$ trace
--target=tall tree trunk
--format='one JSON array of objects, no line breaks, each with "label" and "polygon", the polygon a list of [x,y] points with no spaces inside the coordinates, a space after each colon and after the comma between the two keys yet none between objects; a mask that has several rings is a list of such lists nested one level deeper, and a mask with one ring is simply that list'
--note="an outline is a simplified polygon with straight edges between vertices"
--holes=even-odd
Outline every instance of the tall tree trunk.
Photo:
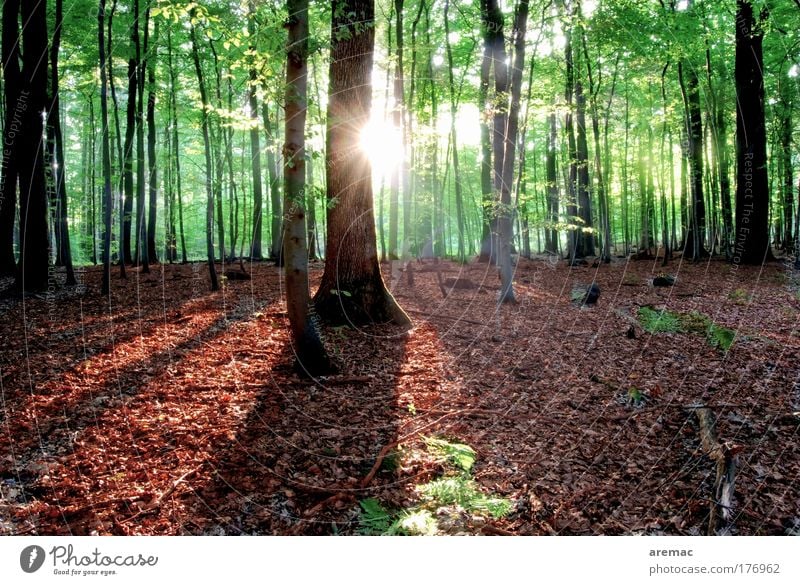
[{"label": "tall tree trunk", "polygon": [[495,61],[495,79],[501,73],[500,83],[505,85],[504,95],[510,90],[510,101],[506,123],[503,130],[502,176],[499,197],[500,208],[498,218],[498,224],[500,240],[499,261],[501,283],[500,302],[509,303],[516,302],[513,289],[513,268],[511,258],[511,245],[513,238],[513,232],[511,190],[519,129],[519,119],[525,51],[525,43],[529,5],[529,0],[520,0],[515,13],[512,34],[514,52],[510,79],[509,81],[507,68],[505,72],[506,80],[502,79],[502,65]]},{"label": "tall tree trunk", "polygon": [[378,259],[372,199],[371,167],[366,154],[358,148],[360,132],[369,119],[371,104],[374,33],[374,0],[333,0],[331,55],[326,157],[327,167],[328,234],[325,270],[314,301],[320,314],[331,321],[342,323],[354,323],[394,321],[399,324],[410,325],[410,320],[387,290],[382,279]]},{"label": "tall tree trunk", "polygon": [[480,75],[480,80],[478,100],[481,150],[481,186],[482,224],[480,260],[484,262],[495,262],[496,251],[492,234],[494,229],[494,212],[492,172],[492,144],[489,123],[490,115],[489,102],[489,92],[492,69],[492,53],[493,49],[492,28],[488,11],[488,0],[481,0],[481,28],[483,39],[483,48]]},{"label": "tall tree trunk", "polygon": [[149,3],[145,9],[144,26],[144,48],[139,35],[140,22],[139,1],[135,0],[134,28],[135,32],[134,44],[136,63],[137,89],[135,118],[136,122],[136,156],[137,160],[136,185],[136,212],[137,218],[135,244],[135,262],[141,265],[142,273],[150,273],[148,250],[146,243],[147,233],[146,218],[145,214],[147,194],[146,185],[146,169],[144,127],[144,98],[145,70],[144,55],[148,53],[149,35],[149,18],[150,8]]},{"label": "tall tree trunk", "polygon": [[147,117],[148,135],[147,139],[149,204],[147,230],[147,239],[148,261],[153,262],[158,262],[156,246],[157,208],[158,182],[158,170],[156,154],[156,126],[155,122],[156,84],[155,65],[157,57],[157,47],[159,27],[159,20],[156,20],[154,28],[154,38],[149,40],[149,32],[145,33],[145,45],[148,49],[146,56],[146,62],[148,93],[147,106]]},{"label": "tall tree trunk", "polygon": [[454,64],[450,39],[449,14],[450,0],[445,1],[444,15],[446,50],[448,65],[448,73],[450,104],[450,134],[456,209],[458,246],[457,257],[459,262],[464,262],[466,258],[464,223],[464,209],[460,169],[459,164],[457,129],[456,121],[457,111],[457,104],[453,70]]},{"label": "tall tree trunk", "polygon": [[20,258],[16,281],[18,289],[26,291],[41,291],[48,287],[49,246],[48,235],[46,183],[44,161],[42,112],[47,109],[47,68],[41,65],[47,60],[47,47],[48,41],[46,4],[42,2],[23,2],[21,6],[22,38],[22,90],[19,101],[22,105],[20,115],[22,119],[20,139],[18,145],[18,159],[20,199]]},{"label": "tall tree trunk", "polygon": [[[212,291],[217,291],[219,287],[215,263],[213,228],[214,198],[212,183],[213,179],[213,169],[209,125],[209,104],[203,72],[200,61],[197,39],[196,24],[193,24],[190,29],[190,33],[192,48],[192,55],[201,98],[202,112],[201,125],[203,137],[206,172],[205,186],[207,199],[206,206],[206,244],[207,260]],[[192,18],[197,19],[197,11],[195,7],[192,11]]]},{"label": "tall tree trunk", "polygon": [[5,115],[3,135],[2,163],[0,185],[0,275],[10,275],[15,273],[16,265],[14,250],[14,229],[16,220],[17,186],[19,170],[18,153],[22,130],[22,112],[25,102],[20,100],[20,91],[22,83],[20,68],[19,16],[20,8],[20,0],[5,0],[3,4],[2,37],[2,59],[4,83],[3,89],[5,106]]},{"label": "tall tree trunk", "polygon": [[137,117],[138,75],[138,24],[139,4],[138,0],[134,0],[134,20],[131,29],[131,52],[128,62],[128,91],[126,113],[126,128],[123,159],[124,195],[123,226],[122,241],[123,249],[123,263],[132,264],[139,259],[134,258],[131,245],[134,193],[133,164],[133,146],[136,133]]},{"label": "tall tree trunk", "polygon": [[[129,150],[128,138],[126,133],[126,142],[123,148],[119,109],[114,79],[113,58],[107,57],[107,63],[108,67],[107,78],[113,105],[113,111],[115,126],[115,140],[118,154],[119,176],[118,192],[119,196],[119,232],[120,236],[119,251],[119,261],[120,275],[121,279],[126,279],[126,264],[130,255],[130,215],[131,209],[126,210],[125,203],[127,184],[126,179],[127,175],[125,171],[127,163],[126,154]],[[108,38],[106,52],[107,56],[113,55],[113,19],[117,5],[117,0],[113,0],[108,16],[107,33]],[[125,256],[125,241],[127,244],[128,256]],[[127,225],[127,240],[124,236]],[[130,76],[130,67],[128,72]]]},{"label": "tall tree trunk", "polygon": [[270,185],[271,221],[271,235],[270,258],[281,264],[281,253],[282,239],[281,235],[282,225],[282,209],[279,185],[280,181],[275,154],[273,150],[274,135],[273,126],[269,116],[269,112],[268,105],[265,100],[262,107],[264,124],[268,139],[267,157],[268,176]]},{"label": "tall tree trunk", "polygon": [[103,187],[103,211],[104,225],[102,254],[103,264],[103,272],[101,294],[106,295],[110,294],[111,262],[112,210],[113,204],[111,170],[111,153],[108,120],[108,103],[107,88],[106,51],[104,35],[106,0],[99,0],[98,17],[98,45],[99,55],[102,147]]},{"label": "tall tree trunk", "polygon": [[[395,72],[393,85],[394,103],[392,111],[392,121],[395,131],[402,133],[405,138],[404,109],[405,94],[404,85],[404,37],[403,33],[404,21],[404,0],[393,0],[395,19],[396,42],[395,47]],[[404,167],[404,161],[398,161],[392,172],[390,187],[389,253],[390,259],[396,259],[407,252],[409,236],[408,230],[410,225],[404,225],[404,234],[402,251],[398,248],[399,208],[400,193],[408,187],[403,171]],[[406,141],[404,139],[403,144],[405,148]],[[406,212],[404,204],[404,219]]]},{"label": "tall tree trunk", "polygon": [[679,80],[684,101],[689,179],[689,194],[690,202],[688,212],[688,224],[683,256],[696,260],[707,254],[704,244],[706,238],[705,229],[706,216],[703,189],[703,143],[702,116],[698,81],[696,73],[691,66],[684,67],[682,61],[678,63]]},{"label": "tall tree trunk", "polygon": [[553,111],[549,116],[545,165],[547,201],[547,228],[545,234],[545,248],[547,252],[558,255],[558,232],[556,228],[559,217],[559,193],[556,160],[557,148],[557,126],[556,115]]},{"label": "tall tree trunk", "polygon": [[736,234],[734,262],[758,265],[772,258],[769,242],[769,196],[767,170],[762,41],[763,33],[760,22],[756,23],[751,2],[747,0],[737,0],[735,77],[736,85],[736,118],[737,122],[736,141],[737,163],[736,212]]},{"label": "tall tree trunk", "polygon": [[793,236],[794,212],[792,153],[792,105],[787,100],[784,104],[780,124],[780,136],[783,173],[781,190],[783,195],[784,229],[784,238],[782,244],[783,249],[788,252],[792,252],[794,240]]},{"label": "tall tree trunk", "polygon": [[[253,216],[252,239],[250,254],[251,259],[262,260],[262,230],[263,208],[263,190],[261,172],[261,153],[260,136],[258,120],[259,115],[257,91],[258,87],[258,78],[255,61],[249,71],[248,101],[250,124],[249,132],[253,193]],[[250,49],[254,54],[256,50],[255,43],[255,0],[248,0],[248,30],[252,43]]]},{"label": "tall tree trunk", "polygon": [[331,371],[332,367],[324,348],[314,321],[309,314],[308,252],[306,237],[306,221],[304,209],[305,189],[305,126],[307,110],[307,59],[309,30],[308,23],[308,0],[287,0],[288,18],[287,22],[288,34],[286,70],[284,169],[284,207],[286,215],[283,243],[285,267],[287,312],[289,319],[296,359],[296,367],[300,372],[310,376],[325,374]]},{"label": "tall tree trunk", "polygon": [[171,27],[167,27],[168,41],[168,65],[170,72],[170,103],[172,115],[171,123],[172,145],[174,152],[173,159],[175,178],[175,184],[178,213],[178,226],[180,235],[182,264],[186,264],[188,261],[184,226],[181,171],[180,160],[180,147],[178,123],[177,102],[177,73],[173,64],[172,40],[171,33]]},{"label": "tall tree trunk", "polygon": [[585,114],[586,108],[586,101],[582,83],[578,80],[575,85],[576,121],[576,174],[577,180],[576,187],[578,208],[579,226],[577,231],[575,256],[579,258],[595,255],[594,237],[591,231],[593,226],[591,198],[589,188],[589,169]]},{"label": "tall tree trunk", "polygon": [[52,171],[57,202],[56,233],[56,243],[57,247],[56,264],[66,268],[66,285],[71,286],[76,284],[72,260],[68,221],[68,203],[65,178],[65,163],[63,139],[60,112],[58,54],[60,49],[63,18],[63,0],[56,0],[55,13],[55,25],[50,47],[51,79],[51,102],[48,120],[52,137]]}]

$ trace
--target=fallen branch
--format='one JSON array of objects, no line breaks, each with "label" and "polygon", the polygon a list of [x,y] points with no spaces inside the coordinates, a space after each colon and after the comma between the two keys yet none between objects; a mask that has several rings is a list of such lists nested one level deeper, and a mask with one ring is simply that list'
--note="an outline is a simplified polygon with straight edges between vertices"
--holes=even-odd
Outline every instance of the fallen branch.
[{"label": "fallen branch", "polygon": [[733,518],[732,505],[734,491],[737,456],[742,447],[728,443],[720,443],[716,433],[714,413],[708,408],[698,408],[694,410],[698,421],[701,445],[706,455],[716,462],[716,475],[714,485],[714,493],[710,506],[708,530],[707,535],[727,533]]}]

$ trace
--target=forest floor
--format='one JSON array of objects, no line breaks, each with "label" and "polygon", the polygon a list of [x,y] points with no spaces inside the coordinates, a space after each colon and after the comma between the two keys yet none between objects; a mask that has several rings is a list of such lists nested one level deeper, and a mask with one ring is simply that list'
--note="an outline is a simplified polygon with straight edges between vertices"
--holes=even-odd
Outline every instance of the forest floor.
[{"label": "forest floor", "polygon": [[[222,292],[209,293],[206,265],[156,266],[149,276],[132,270],[124,285],[115,274],[111,299],[99,296],[100,269],[91,268],[80,274],[86,286],[33,297],[0,299],[0,391],[0,534],[361,534],[394,533],[483,534],[705,534],[714,497],[715,463],[702,450],[695,409],[707,405],[716,417],[718,438],[738,453],[732,515],[726,529],[733,534],[797,534],[800,524],[800,276],[778,263],[763,268],[733,267],[721,261],[660,263],[617,259],[609,266],[572,268],[539,258],[519,261],[515,281],[519,304],[496,307],[498,282],[495,270],[481,264],[440,263],[441,275],[469,288],[440,288],[433,262],[413,263],[414,286],[404,276],[391,287],[415,324],[408,333],[391,325],[324,329],[324,339],[342,370],[328,379],[304,380],[294,372],[279,270],[267,262],[252,266],[252,281],[225,281]],[[640,307],[663,308],[717,325],[722,340],[693,331],[649,333],[637,324]],[[570,299],[573,287],[593,282],[602,287],[598,304],[584,308]],[[650,280],[663,270],[678,277],[673,287],[653,287]],[[322,264],[313,262],[312,285],[320,278]]]}]

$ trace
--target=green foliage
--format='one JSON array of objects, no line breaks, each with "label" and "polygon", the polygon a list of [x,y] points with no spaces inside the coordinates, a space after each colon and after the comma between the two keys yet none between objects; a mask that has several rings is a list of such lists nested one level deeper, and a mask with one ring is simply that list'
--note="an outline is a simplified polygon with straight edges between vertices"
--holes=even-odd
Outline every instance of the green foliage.
[{"label": "green foliage", "polygon": [[635,387],[631,387],[628,391],[628,403],[633,406],[637,407],[641,406],[644,400],[645,396],[639,388]]},{"label": "green foliage", "polygon": [[452,442],[441,438],[431,437],[422,438],[430,453],[439,459],[453,465],[458,469],[464,472],[470,472],[476,460],[476,452],[469,446],[462,443]]},{"label": "green foliage", "polygon": [[[432,535],[440,533],[440,529],[434,512],[446,507],[487,515],[498,520],[507,515],[514,509],[511,500],[482,493],[470,473],[476,458],[475,450],[466,444],[435,437],[423,438],[429,455],[448,466],[444,476],[416,486],[416,491],[421,497],[421,504],[399,511],[390,511],[373,497],[361,501],[358,533],[364,535]],[[400,454],[396,452],[398,465]]]},{"label": "green foliage", "polygon": [[733,301],[737,304],[744,304],[752,299],[752,295],[742,288],[739,288],[729,293],[728,298]]},{"label": "green foliage", "polygon": [[720,349],[725,352],[729,350],[733,344],[736,336],[736,332],[730,329],[712,323],[709,327],[706,336],[708,343],[712,346]]},{"label": "green foliage", "polygon": [[660,311],[647,306],[642,306],[638,312],[638,318],[643,328],[650,333],[660,333],[664,332],[675,333],[681,331],[681,324],[677,315],[665,310]]},{"label": "green foliage", "polygon": [[359,518],[359,533],[363,535],[380,535],[388,533],[394,521],[391,513],[385,509],[377,499],[373,498],[370,498],[360,501],[361,511]]},{"label": "green foliage", "polygon": [[665,310],[657,310],[651,307],[645,306],[639,309],[638,316],[640,322],[645,330],[651,333],[687,333],[703,335],[710,346],[727,352],[734,343],[736,335],[735,331],[717,324],[708,316],[697,311],[682,314]]},{"label": "green foliage", "polygon": [[429,502],[441,505],[456,505],[468,511],[475,512],[487,513],[494,518],[501,518],[509,514],[512,509],[512,504],[507,498],[491,497],[481,493],[474,480],[466,475],[457,475],[438,479],[426,484],[417,486],[417,491]]}]

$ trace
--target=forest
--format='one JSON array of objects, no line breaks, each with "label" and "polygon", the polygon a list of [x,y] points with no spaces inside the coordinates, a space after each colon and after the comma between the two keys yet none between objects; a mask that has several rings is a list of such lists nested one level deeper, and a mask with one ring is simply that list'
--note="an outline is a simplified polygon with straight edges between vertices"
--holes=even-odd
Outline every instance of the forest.
[{"label": "forest", "polygon": [[799,535],[800,520],[800,0],[5,0],[2,4],[0,216],[0,535],[81,535]]}]

